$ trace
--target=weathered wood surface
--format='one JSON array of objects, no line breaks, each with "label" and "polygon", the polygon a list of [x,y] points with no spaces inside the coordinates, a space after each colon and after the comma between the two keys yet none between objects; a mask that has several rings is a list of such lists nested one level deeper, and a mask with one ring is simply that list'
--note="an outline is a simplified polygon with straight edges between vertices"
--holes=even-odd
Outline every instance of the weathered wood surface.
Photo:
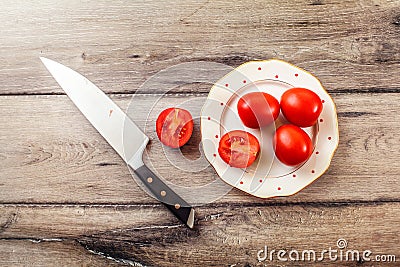
[{"label": "weathered wood surface", "polygon": [[[18,263],[23,259],[31,257],[34,263],[64,262],[84,264],[91,260],[90,265],[102,265],[104,261],[103,257],[108,257],[110,263],[116,262],[140,266],[194,266],[263,266],[267,264],[280,265],[275,255],[273,261],[258,262],[257,252],[267,246],[270,250],[274,249],[297,250],[314,249],[318,255],[323,249],[337,249],[336,241],[344,237],[348,243],[348,248],[363,251],[367,249],[372,251],[373,255],[398,253],[398,245],[399,227],[392,227],[397,224],[400,208],[397,203],[328,205],[323,203],[311,205],[254,205],[247,206],[239,203],[228,207],[202,207],[197,209],[198,213],[195,230],[190,230],[182,224],[171,223],[173,215],[160,205],[150,206],[128,205],[101,205],[97,206],[75,205],[65,206],[43,205],[0,205],[0,221],[3,225],[0,235],[1,259],[11,265]],[[355,260],[331,262],[327,258],[317,266],[359,266]],[[374,266],[375,262],[366,263],[362,266]],[[295,263],[307,265],[309,261]],[[12,250],[18,251],[16,257]]]},{"label": "weathered wood surface", "polygon": [[[267,246],[271,249],[313,249],[317,251],[335,247],[338,238],[346,238],[350,249],[371,250],[376,254],[395,254],[400,261],[399,226],[400,123],[400,1],[381,0],[367,1],[338,1],[324,0],[280,1],[105,1],[47,1],[4,2],[0,11],[0,111],[0,266],[116,266],[121,265],[144,266],[221,266],[308,265],[308,262],[257,262],[257,251]],[[235,189],[214,202],[197,208],[198,215],[195,228],[192,232],[182,225],[161,205],[145,194],[133,180],[126,166],[67,98],[39,61],[38,56],[45,56],[59,61],[82,73],[107,93],[124,109],[142,83],[160,70],[185,62],[198,61],[219,62],[233,67],[250,60],[280,58],[302,67],[316,75],[331,94],[337,106],[340,132],[340,144],[327,173],[296,195],[286,198],[261,199],[249,196]],[[157,171],[173,183],[199,185],[218,179],[211,167],[190,175],[171,165],[164,156],[155,136],[153,123],[156,115],[163,108],[184,103],[197,117],[210,86],[205,84],[179,85],[158,101],[164,80],[159,84],[135,97],[136,111],[157,102],[148,119],[144,113],[134,111],[130,115],[153,140],[146,150],[152,161],[157,161]],[[198,146],[200,135],[197,131],[182,153],[189,161],[200,157]],[[357,266],[356,262],[333,262],[326,260],[316,265]],[[169,151],[181,166],[185,165],[183,158]],[[372,262],[362,266],[380,266],[384,264]],[[195,201],[195,196],[182,193],[185,197]],[[187,77],[193,73],[188,69],[182,76]],[[218,73],[219,69],[211,69],[210,73]]]},{"label": "weathered wood surface", "polygon": [[[141,188],[135,183],[126,165],[66,96],[9,96],[1,98],[0,105],[3,115],[0,119],[1,146],[0,151],[2,172],[0,202],[5,203],[156,203],[153,199],[142,192]],[[400,174],[400,165],[398,161],[400,148],[399,126],[400,94],[337,94],[333,97],[337,105],[340,133],[340,144],[328,172],[310,186],[292,197],[267,200],[251,197],[238,190],[233,190],[217,203],[255,202],[262,203],[268,202],[371,201],[389,200],[400,201],[400,187],[397,181]],[[155,133],[154,120],[161,110],[172,105],[188,103],[185,107],[189,109],[195,118],[199,116],[200,110],[205,99],[203,95],[192,95],[168,95],[161,98],[157,95],[144,95],[134,98],[135,110],[141,110],[156,103],[150,115],[138,112],[130,115],[146,132],[154,142],[149,145],[147,150],[152,163],[157,162],[156,171],[168,181],[178,185],[202,185],[217,179],[216,173],[211,166],[201,171],[188,174],[172,164],[166,157]],[[195,130],[193,138],[189,144],[182,149],[182,156],[179,150],[168,150],[174,162],[183,162],[185,156],[192,160],[201,155],[198,149],[200,137],[199,131]],[[131,101],[131,96],[123,95],[116,95],[111,98],[125,110]],[[191,168],[197,168],[201,163],[192,162]],[[189,200],[197,196],[188,195]],[[197,130],[199,120],[195,119]],[[13,137],[10,143],[10,133]]]},{"label": "weathered wood surface", "polygon": [[32,93],[62,93],[55,81],[49,81],[49,75],[38,59],[39,55],[54,58],[83,73],[107,92],[132,92],[143,82],[158,71],[177,63],[200,60],[212,61],[235,65],[254,59],[281,58],[314,72],[330,90],[356,91],[399,90],[400,78],[398,74],[398,65],[400,61],[400,5],[398,1],[383,0],[363,1],[304,0],[300,1],[181,1],[177,0],[161,1],[98,1],[94,4],[61,0],[57,2],[51,1],[5,3],[0,10],[1,30],[2,67],[0,71],[1,93],[13,94]]}]

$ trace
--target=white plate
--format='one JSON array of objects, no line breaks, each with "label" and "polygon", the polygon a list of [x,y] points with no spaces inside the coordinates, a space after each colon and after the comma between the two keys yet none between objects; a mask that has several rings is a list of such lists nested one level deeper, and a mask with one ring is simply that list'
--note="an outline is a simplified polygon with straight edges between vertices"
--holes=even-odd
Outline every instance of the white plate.
[{"label": "white plate", "polygon": [[[241,65],[214,84],[203,107],[201,115],[201,129],[203,149],[206,157],[224,182],[257,197],[266,198],[278,196],[288,196],[296,193],[311,183],[323,174],[328,168],[339,141],[338,125],[336,110],[334,103],[317,78],[304,70],[283,61],[274,59],[263,61],[253,61]],[[274,155],[272,144],[273,133],[277,127],[287,122],[281,113],[275,124],[260,129],[245,128],[237,113],[237,102],[241,96],[253,91],[261,91],[271,94],[279,101],[283,92],[294,87],[308,88],[318,94],[323,103],[323,109],[316,125],[312,127],[302,128],[310,135],[315,147],[312,155],[305,163],[299,166],[292,167],[282,164]],[[256,136],[260,142],[261,151],[258,158],[250,167],[243,169],[230,167],[218,156],[218,147],[220,138],[227,132],[236,129],[246,130]]]}]

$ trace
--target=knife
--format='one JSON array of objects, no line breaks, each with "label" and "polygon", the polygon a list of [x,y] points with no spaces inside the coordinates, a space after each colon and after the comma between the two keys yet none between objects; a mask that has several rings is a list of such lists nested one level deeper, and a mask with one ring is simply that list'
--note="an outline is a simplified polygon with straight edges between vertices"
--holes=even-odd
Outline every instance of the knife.
[{"label": "knife", "polygon": [[[50,73],[72,101],[89,121],[122,158],[134,171],[135,175],[139,177],[141,181],[149,190],[154,197],[165,205],[173,214],[190,228],[193,228],[194,224],[195,211],[187,202],[178,195],[148,168],[143,162],[142,156],[149,139],[127,115],[102,91],[85,77],[73,70],[61,64],[47,58],[39,57]],[[124,134],[130,138],[123,140]]]}]

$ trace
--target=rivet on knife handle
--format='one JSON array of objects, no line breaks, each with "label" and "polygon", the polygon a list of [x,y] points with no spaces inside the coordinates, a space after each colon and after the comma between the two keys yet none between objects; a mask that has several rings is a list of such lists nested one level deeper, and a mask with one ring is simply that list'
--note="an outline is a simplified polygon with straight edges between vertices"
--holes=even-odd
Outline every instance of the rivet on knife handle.
[{"label": "rivet on knife handle", "polygon": [[150,170],[146,165],[143,165],[135,170],[134,171],[135,173],[156,198],[161,202],[177,217],[190,228],[193,228],[194,224],[194,209],[183,199],[178,195]]}]

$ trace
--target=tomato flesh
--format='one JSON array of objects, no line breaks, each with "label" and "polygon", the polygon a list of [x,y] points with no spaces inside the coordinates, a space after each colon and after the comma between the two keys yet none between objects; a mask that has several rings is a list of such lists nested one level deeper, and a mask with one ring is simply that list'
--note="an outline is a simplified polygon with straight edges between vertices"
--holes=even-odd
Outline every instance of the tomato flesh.
[{"label": "tomato flesh", "polygon": [[240,168],[245,168],[251,165],[256,159],[258,155],[260,148],[259,142],[255,136],[247,132],[239,130],[234,130],[223,135],[219,143],[218,153],[223,160],[228,164],[233,167]]},{"label": "tomato flesh", "polygon": [[280,103],[282,112],[288,121],[300,127],[309,127],[313,125],[317,122],[319,116],[322,111],[322,104],[321,100],[317,94],[310,90],[305,88],[293,88],[286,91],[281,97]]},{"label": "tomato flesh", "polygon": [[161,112],[158,117],[156,123],[156,132],[159,139],[164,145],[174,148],[177,148],[182,146],[188,142],[192,134],[193,130],[193,120],[191,114],[187,110],[179,108],[168,108]]},{"label": "tomato flesh", "polygon": [[248,127],[253,129],[263,127],[268,125],[274,122],[277,118],[279,114],[280,110],[279,102],[272,95],[262,92],[253,92],[245,95],[240,98],[237,105],[238,113],[244,125]]},{"label": "tomato flesh", "polygon": [[290,166],[295,166],[300,164],[304,162],[309,158],[311,154],[313,149],[313,145],[311,140],[307,133],[299,127],[291,124],[287,124],[282,126],[277,129],[274,135],[274,148],[276,157],[283,163]]}]

